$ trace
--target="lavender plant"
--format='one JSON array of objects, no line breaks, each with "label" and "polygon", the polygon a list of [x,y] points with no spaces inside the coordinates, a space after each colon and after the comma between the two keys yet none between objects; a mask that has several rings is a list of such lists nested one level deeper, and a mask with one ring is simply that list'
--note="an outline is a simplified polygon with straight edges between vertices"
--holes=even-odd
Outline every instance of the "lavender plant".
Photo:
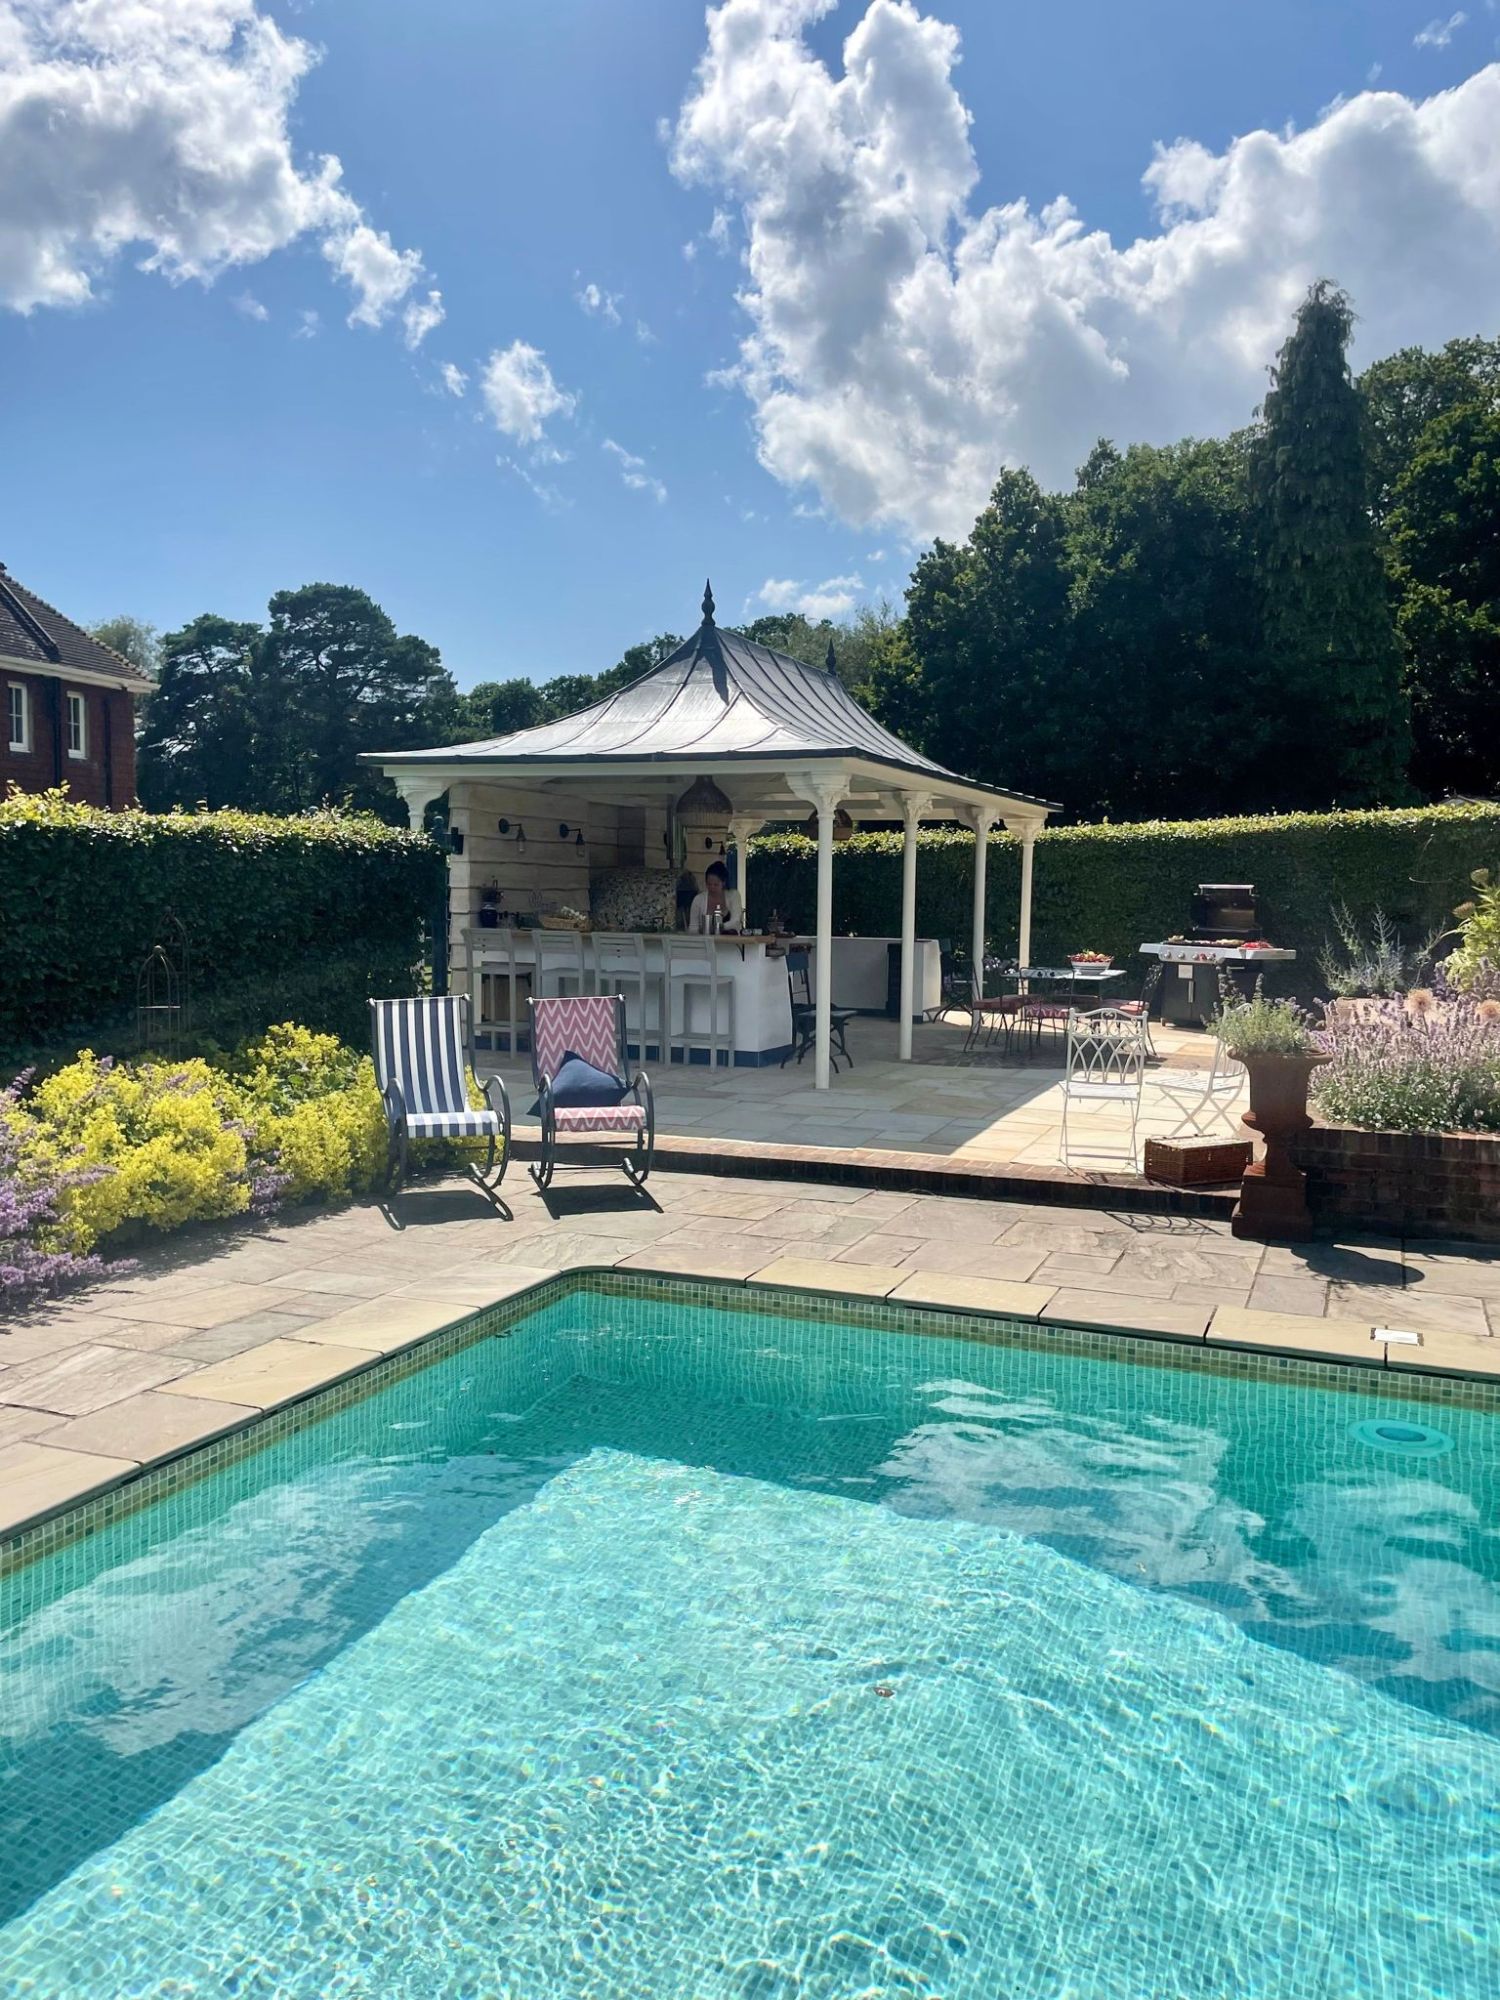
[{"label": "lavender plant", "polygon": [[36,1173],[23,1159],[25,1121],[19,1106],[30,1075],[26,1071],[0,1092],[0,1297],[9,1305],[21,1304],[33,1296],[88,1279],[118,1273],[129,1266],[52,1246],[64,1197],[70,1190],[98,1176],[93,1173]]},{"label": "lavender plant", "polygon": [[1500,998],[1477,998],[1444,987],[1415,989],[1403,998],[1378,1001],[1357,1021],[1328,1014],[1316,1041],[1331,1059],[1313,1078],[1312,1094],[1323,1117],[1360,1128],[1413,1132],[1500,1131]]}]

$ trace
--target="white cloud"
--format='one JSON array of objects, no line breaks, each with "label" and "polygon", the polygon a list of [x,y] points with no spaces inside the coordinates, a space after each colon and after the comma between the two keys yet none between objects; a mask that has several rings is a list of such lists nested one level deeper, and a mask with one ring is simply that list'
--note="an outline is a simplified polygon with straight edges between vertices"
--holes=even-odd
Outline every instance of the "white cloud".
[{"label": "white cloud", "polygon": [[403,314],[403,338],[408,349],[415,350],[430,333],[443,323],[446,316],[440,290],[433,289],[428,292],[426,300],[413,300],[406,305]]},{"label": "white cloud", "polygon": [[299,158],[291,137],[292,106],[316,55],[309,43],[284,33],[255,0],[0,0],[0,303],[20,312],[86,303],[116,260],[126,254],[172,281],[210,282],[227,269],[254,264],[308,235],[315,237],[355,292],[354,320],[377,325],[422,274],[419,253],[395,250],[342,185],[340,163],[332,155]]},{"label": "white cloud", "polygon": [[499,466],[515,474],[533,494],[548,512],[562,511],[569,503],[557,488],[535,478],[525,465],[515,458],[501,454],[496,461]]},{"label": "white cloud", "polygon": [[1161,147],[1142,178],[1159,211],[1156,227],[1122,248],[1082,220],[1063,196],[1034,211],[1023,199],[981,211],[970,205],[978,177],[967,110],[953,85],[957,32],[904,0],[872,0],[847,39],[838,76],[808,48],[804,31],[832,10],[833,0],[729,0],[709,13],[707,49],[676,124],[673,170],[737,206],[745,231],[747,276],[739,296],[751,322],[732,373],[752,405],[762,464],[787,486],[809,489],[843,519],[926,534],[964,532],[1003,464],[1027,462],[1049,483],[1066,483],[1097,435],[1162,440],[1243,424],[1265,390],[1265,371],[1308,284],[1326,274],[1353,294],[1362,356],[1493,326],[1500,317],[1500,64],[1420,103],[1391,92],[1362,92],[1302,132],[1250,132],[1219,153],[1187,137]]},{"label": "white cloud", "polygon": [[647,322],[637,317],[634,329],[636,340],[643,345],[656,345],[657,337]]},{"label": "white cloud", "polygon": [[294,331],[293,338],[304,339],[311,339],[317,336],[321,328],[321,318],[317,310],[308,308],[300,311],[298,317],[298,324]]},{"label": "white cloud", "polygon": [[407,294],[423,272],[420,252],[397,250],[386,233],[360,221],[326,239],[323,254],[338,273],[349,282],[356,295],[356,303],[348,317],[348,324],[378,327]]},{"label": "white cloud", "polygon": [[236,296],[231,302],[234,309],[244,316],[258,322],[267,322],[270,316],[269,311],[262,302],[247,290]]},{"label": "white cloud", "polygon": [[608,324],[617,326],[621,324],[621,315],[619,309],[621,294],[607,292],[593,282],[584,285],[575,296],[577,303],[586,314],[601,318]]},{"label": "white cloud", "polygon": [[1435,18],[1414,36],[1413,45],[1419,48],[1427,47],[1441,49],[1448,47],[1455,32],[1466,24],[1468,18],[1465,12],[1458,10],[1445,20]]},{"label": "white cloud", "polygon": [[507,348],[491,352],[481,378],[481,393],[496,428],[523,444],[535,444],[543,439],[545,424],[554,416],[572,416],[578,398],[557,385],[540,350],[518,339]]},{"label": "white cloud", "polygon": [[664,503],[668,496],[665,484],[648,471],[644,459],[631,453],[612,439],[604,438],[602,449],[617,461],[623,483],[631,489],[650,493],[658,503]]},{"label": "white cloud", "polygon": [[452,361],[441,363],[440,374],[445,391],[456,398],[462,398],[466,392],[469,379],[465,371]]},{"label": "white cloud", "polygon": [[731,244],[732,219],[728,210],[716,206],[707,235],[710,242],[721,254],[727,254]]},{"label": "white cloud", "polygon": [[812,622],[844,617],[854,610],[865,584],[859,573],[828,578],[817,584],[806,584],[788,579],[767,579],[757,594],[759,604],[767,611],[800,613]]}]

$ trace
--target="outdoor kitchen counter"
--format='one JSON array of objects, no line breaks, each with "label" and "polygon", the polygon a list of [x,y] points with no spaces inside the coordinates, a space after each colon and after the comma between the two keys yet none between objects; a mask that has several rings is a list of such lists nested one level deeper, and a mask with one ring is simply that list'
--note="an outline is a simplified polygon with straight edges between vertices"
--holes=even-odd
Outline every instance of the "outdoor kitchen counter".
[{"label": "outdoor kitchen counter", "polygon": [[[683,1027],[683,990],[677,975],[714,955],[718,982],[718,1023],[731,1044],[735,1066],[779,1065],[791,1048],[791,1017],[784,941],[754,936],[695,937],[684,933],[645,933],[643,939],[647,975],[645,1041],[648,1050],[661,1047],[663,997],[667,998],[674,1037]],[[527,998],[534,989],[538,930],[473,927],[464,932],[477,1041],[482,1048],[508,1047],[512,978],[515,982],[517,1023],[524,1033]],[[587,972],[597,976],[601,946],[627,942],[630,934],[591,932],[581,938]],[[640,1046],[638,990],[627,974],[618,981],[626,999],[628,1037],[635,1048]],[[701,1036],[706,1026],[709,995],[703,986],[696,986],[691,997],[694,1036]],[[670,992],[666,992],[668,960],[673,974]],[[701,1049],[691,1059],[707,1060]]]}]

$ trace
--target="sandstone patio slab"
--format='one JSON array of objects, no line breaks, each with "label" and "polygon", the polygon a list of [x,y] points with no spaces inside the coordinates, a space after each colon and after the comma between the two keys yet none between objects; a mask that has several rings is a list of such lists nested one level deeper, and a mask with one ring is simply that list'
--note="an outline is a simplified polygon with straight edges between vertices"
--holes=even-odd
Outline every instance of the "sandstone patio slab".
[{"label": "sandstone patio slab", "polygon": [[0,1448],[0,1534],[97,1491],[114,1484],[138,1470],[135,1460],[51,1448],[44,1442],[19,1442]]},{"label": "sandstone patio slab", "polygon": [[1500,1377],[1500,1338],[1489,1336],[1481,1338],[1454,1332],[1425,1332],[1419,1346],[1393,1342],[1385,1343],[1386,1366],[1394,1370],[1445,1374],[1492,1380]]},{"label": "sandstone patio slab", "polygon": [[292,1338],[296,1340],[382,1353],[394,1352],[470,1314],[475,1305],[448,1298],[388,1295],[363,1301],[325,1319],[304,1324]]},{"label": "sandstone patio slab", "polygon": [[159,1387],[191,1370],[191,1364],[171,1356],[141,1354],[130,1350],[85,1343],[16,1367],[0,1377],[0,1404],[38,1409],[65,1416],[80,1416],[144,1390]]},{"label": "sandstone patio slab", "polygon": [[897,1267],[847,1264],[802,1257],[786,1257],[767,1264],[753,1274],[749,1282],[759,1285],[869,1297],[883,1297],[893,1290],[906,1274]]},{"label": "sandstone patio slab", "polygon": [[177,1393],[204,1399],[249,1405],[261,1411],[274,1408],[345,1376],[377,1358],[377,1349],[360,1349],[336,1343],[314,1344],[303,1340],[275,1339],[192,1374],[175,1387],[165,1384],[163,1393]]},{"label": "sandstone patio slab", "polygon": [[1056,1291],[1040,1316],[1047,1324],[1146,1332],[1194,1342],[1202,1340],[1212,1309],[1205,1306],[1138,1294],[1069,1288]]},{"label": "sandstone patio slab", "polygon": [[220,1402],[184,1394],[174,1396],[148,1391],[61,1425],[46,1435],[49,1446],[147,1464],[240,1427],[260,1414],[251,1406]]},{"label": "sandstone patio slab", "polygon": [[1361,1363],[1367,1365],[1383,1365],[1383,1347],[1371,1340],[1371,1322],[1264,1311],[1254,1308],[1223,1307],[1214,1313],[1207,1334],[1210,1344]]},{"label": "sandstone patio slab", "polygon": [[892,1301],[979,1313],[989,1313],[1017,1319],[1037,1319],[1054,1295],[1052,1286],[966,1277],[940,1272],[920,1272],[905,1279],[888,1295]]}]

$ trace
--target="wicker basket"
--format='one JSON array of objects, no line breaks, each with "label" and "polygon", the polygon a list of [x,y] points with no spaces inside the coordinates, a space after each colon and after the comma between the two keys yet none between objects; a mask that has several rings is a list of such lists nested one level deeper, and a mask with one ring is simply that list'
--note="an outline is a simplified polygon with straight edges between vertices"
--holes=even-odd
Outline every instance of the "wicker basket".
[{"label": "wicker basket", "polygon": [[1252,1145],[1247,1141],[1195,1138],[1182,1140],[1147,1138],[1144,1151],[1144,1172],[1147,1179],[1178,1186],[1196,1186],[1238,1182],[1252,1160]]},{"label": "wicker basket", "polygon": [[590,919],[580,916],[566,916],[559,912],[547,912],[539,915],[537,919],[538,928],[550,931],[575,931],[587,934],[591,928]]}]

